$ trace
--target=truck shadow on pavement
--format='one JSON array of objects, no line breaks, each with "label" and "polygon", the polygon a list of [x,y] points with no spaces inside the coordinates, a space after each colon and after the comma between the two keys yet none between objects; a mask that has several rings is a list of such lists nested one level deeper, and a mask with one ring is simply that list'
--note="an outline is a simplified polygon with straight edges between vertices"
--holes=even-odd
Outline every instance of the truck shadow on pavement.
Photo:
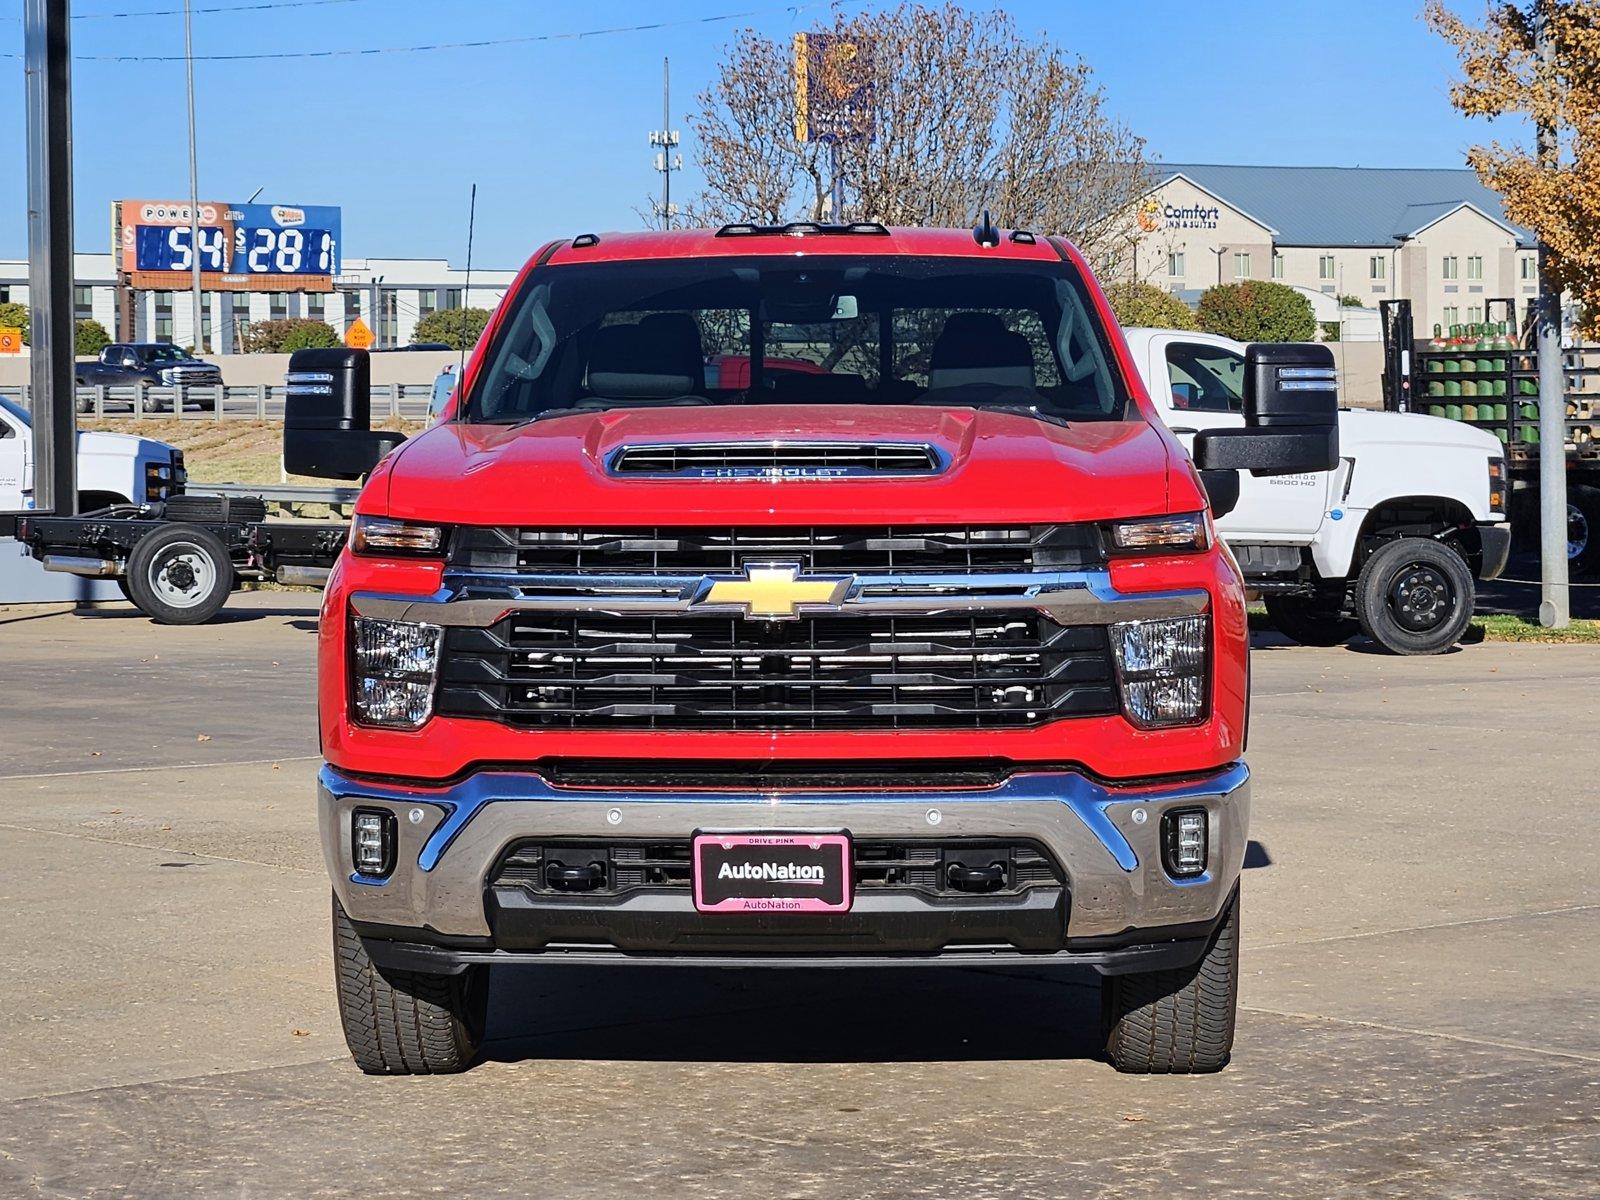
[{"label": "truck shadow on pavement", "polygon": [[503,1062],[560,1059],[685,1062],[822,1063],[1090,1059],[1101,1057],[1099,979],[1091,969],[1016,967],[836,969],[788,968],[727,970],[716,968],[562,965],[497,971],[492,985],[484,1060]]}]

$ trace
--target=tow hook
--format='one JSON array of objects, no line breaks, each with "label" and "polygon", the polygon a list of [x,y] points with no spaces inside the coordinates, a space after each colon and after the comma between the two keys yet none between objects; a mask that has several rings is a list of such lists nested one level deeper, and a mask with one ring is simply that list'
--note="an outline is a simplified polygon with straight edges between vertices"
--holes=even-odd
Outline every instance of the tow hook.
[{"label": "tow hook", "polygon": [[568,865],[556,859],[547,864],[545,871],[545,882],[552,890],[573,892],[594,890],[604,885],[606,877],[606,865],[600,861],[577,865]]},{"label": "tow hook", "polygon": [[952,888],[966,892],[991,892],[1003,888],[1006,882],[1007,864],[1003,862],[995,862],[983,867],[971,867],[959,862],[952,862],[947,869],[947,880]]}]

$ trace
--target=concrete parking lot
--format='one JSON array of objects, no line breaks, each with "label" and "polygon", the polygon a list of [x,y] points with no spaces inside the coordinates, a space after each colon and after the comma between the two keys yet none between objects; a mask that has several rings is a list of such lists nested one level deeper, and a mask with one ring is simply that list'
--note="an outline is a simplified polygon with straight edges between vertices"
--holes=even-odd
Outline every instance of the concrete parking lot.
[{"label": "concrete parking lot", "polygon": [[1245,970],[1236,1058],[1219,1077],[1123,1078],[1095,1058],[1098,999],[1093,976],[1035,971],[728,972],[562,967],[503,974],[491,998],[489,1059],[464,1077],[368,1080],[345,1057],[331,987],[326,886],[313,824],[315,597],[278,593],[235,599],[221,623],[192,629],[157,628],[123,604],[88,615],[0,616],[5,703],[0,735],[0,903],[5,911],[0,1000],[0,1196],[88,1196],[1111,1196],[1591,1197],[1600,1194],[1600,756],[1600,647],[1483,644],[1422,661],[1257,640],[1251,756],[1257,779],[1254,838],[1244,885]]}]

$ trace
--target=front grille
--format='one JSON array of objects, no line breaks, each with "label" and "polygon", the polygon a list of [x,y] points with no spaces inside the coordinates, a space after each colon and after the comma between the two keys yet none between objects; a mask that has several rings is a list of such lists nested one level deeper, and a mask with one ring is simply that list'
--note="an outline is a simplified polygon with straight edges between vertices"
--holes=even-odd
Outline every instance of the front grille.
[{"label": "front grille", "polygon": [[930,445],[890,443],[744,442],[627,446],[616,452],[610,460],[610,472],[620,476],[685,476],[693,478],[727,478],[758,477],[818,479],[879,475],[929,475],[939,471],[942,461]]},{"label": "front grille", "polygon": [[437,710],[442,715],[486,718],[536,728],[727,729],[831,729],[992,728],[1030,726],[1061,718],[1115,713],[1118,703],[1106,630],[1098,626],[1059,626],[1040,616],[1012,613],[894,616],[819,616],[778,623],[735,617],[647,616],[519,611],[486,629],[447,629]]},{"label": "front grille", "polygon": [[1090,524],[999,527],[708,527],[586,528],[559,530],[472,527],[456,530],[450,559],[454,568],[479,573],[543,572],[622,573],[738,573],[747,562],[777,561],[798,563],[802,571],[872,573],[1065,571],[1091,569],[1104,563],[1098,528]]},{"label": "front grille", "polygon": [[[949,839],[945,840],[852,840],[852,879],[856,892],[917,892],[934,897],[1013,896],[1036,887],[1063,887],[1063,875],[1048,853],[1036,843],[1019,839]],[[691,887],[691,843],[689,838],[657,841],[571,842],[521,842],[512,847],[490,875],[490,887],[519,888],[538,896],[579,895],[614,897],[648,889],[686,891]],[[954,886],[951,866],[982,869],[1001,863],[1000,886],[974,891]],[[578,891],[552,886],[548,873],[551,864],[569,867],[598,867],[589,881],[595,884]]]}]

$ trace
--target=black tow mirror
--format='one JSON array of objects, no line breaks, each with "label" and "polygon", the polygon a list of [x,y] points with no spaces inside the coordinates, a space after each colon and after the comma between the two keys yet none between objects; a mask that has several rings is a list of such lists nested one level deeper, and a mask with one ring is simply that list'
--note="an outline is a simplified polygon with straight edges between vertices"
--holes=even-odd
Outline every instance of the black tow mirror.
[{"label": "black tow mirror", "polygon": [[367,351],[343,348],[299,350],[291,356],[287,378],[283,447],[284,467],[291,474],[356,481],[370,473],[380,460],[404,440],[403,433],[370,430],[370,365]]},{"label": "black tow mirror", "polygon": [[1338,463],[1338,405],[1337,378],[1332,353],[1326,346],[1312,343],[1256,343],[1246,348],[1243,397],[1246,428],[1203,430],[1195,436],[1193,456],[1199,470],[1249,470],[1256,476],[1294,474],[1332,470]]}]

